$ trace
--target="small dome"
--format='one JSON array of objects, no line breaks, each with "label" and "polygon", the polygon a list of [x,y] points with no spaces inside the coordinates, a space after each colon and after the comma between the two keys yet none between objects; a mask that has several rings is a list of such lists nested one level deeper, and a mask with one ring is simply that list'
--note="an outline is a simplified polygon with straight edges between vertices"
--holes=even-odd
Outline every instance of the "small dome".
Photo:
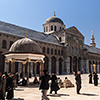
[{"label": "small dome", "polygon": [[25,53],[23,52],[32,53],[42,53],[42,51],[38,44],[34,41],[28,38],[22,38],[24,39],[20,39],[15,42],[14,42],[9,50],[11,52],[20,52]]},{"label": "small dome", "polygon": [[62,20],[59,18],[55,16],[48,18],[45,22],[45,23],[52,22],[58,22],[62,24],[64,24]]}]

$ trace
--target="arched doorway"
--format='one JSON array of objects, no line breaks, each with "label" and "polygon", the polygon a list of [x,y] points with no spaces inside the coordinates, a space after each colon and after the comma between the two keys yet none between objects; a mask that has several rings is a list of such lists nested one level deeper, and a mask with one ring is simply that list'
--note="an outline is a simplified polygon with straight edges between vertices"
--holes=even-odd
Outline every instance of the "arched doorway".
[{"label": "arched doorway", "polygon": [[91,65],[91,61],[89,61],[89,72],[92,72]]},{"label": "arched doorway", "polygon": [[51,59],[51,67],[52,73],[56,73],[56,58],[53,56]]},{"label": "arched doorway", "polygon": [[78,71],[81,71],[81,58],[79,56],[78,63]]},{"label": "arched doorway", "polygon": [[95,69],[96,73],[98,73],[98,69],[97,71],[98,67],[97,62],[96,63],[96,68]]},{"label": "arched doorway", "polygon": [[94,62],[93,60],[92,65],[92,71],[94,72],[95,71],[93,66]]},{"label": "arched doorway", "polygon": [[69,56],[70,60],[70,73],[71,75],[73,70],[72,67],[72,58],[73,57]]},{"label": "arched doorway", "polygon": [[49,70],[48,65],[49,67],[49,61],[48,57],[45,57],[44,60],[45,61],[44,64],[44,69],[48,71]]},{"label": "arched doorway", "polygon": [[41,73],[39,72],[40,70],[40,64],[41,63],[37,62],[37,66],[36,71],[37,69],[37,74]]},{"label": "arched doorway", "polygon": [[1,54],[4,53],[0,51],[0,70],[3,74],[4,70],[5,58],[5,56]]},{"label": "arched doorway", "polygon": [[59,60],[59,74],[62,74],[62,61],[63,61],[61,57]]},{"label": "arched doorway", "polygon": [[73,59],[73,70],[76,74],[77,72],[77,59],[76,55]]}]

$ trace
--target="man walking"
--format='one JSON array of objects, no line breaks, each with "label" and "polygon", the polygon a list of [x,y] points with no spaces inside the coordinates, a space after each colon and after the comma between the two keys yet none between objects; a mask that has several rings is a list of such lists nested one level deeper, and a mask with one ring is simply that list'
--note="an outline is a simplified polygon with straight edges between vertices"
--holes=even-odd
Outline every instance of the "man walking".
[{"label": "man walking", "polygon": [[49,84],[50,76],[48,75],[46,70],[43,70],[42,75],[40,78],[41,82],[39,90],[40,89],[42,89],[42,99],[40,100],[45,100],[43,99],[47,100],[51,100],[47,97],[47,91],[49,88]]},{"label": "man walking", "polygon": [[76,86],[77,94],[80,94],[80,92],[79,92],[81,88],[81,75],[80,77],[81,72],[79,70],[75,78],[76,82]]}]

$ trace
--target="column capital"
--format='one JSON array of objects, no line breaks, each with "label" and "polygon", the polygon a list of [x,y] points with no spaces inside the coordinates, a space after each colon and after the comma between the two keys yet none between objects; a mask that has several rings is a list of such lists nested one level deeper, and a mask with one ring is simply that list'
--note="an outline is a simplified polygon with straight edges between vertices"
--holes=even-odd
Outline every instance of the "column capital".
[{"label": "column capital", "polygon": [[22,64],[25,65],[26,63],[26,61],[23,61]]},{"label": "column capital", "polygon": [[37,64],[37,61],[34,61],[34,64]]},{"label": "column capital", "polygon": [[9,63],[10,61],[7,59],[5,59],[5,63]]},{"label": "column capital", "polygon": [[28,62],[32,61],[28,58],[25,60]]}]

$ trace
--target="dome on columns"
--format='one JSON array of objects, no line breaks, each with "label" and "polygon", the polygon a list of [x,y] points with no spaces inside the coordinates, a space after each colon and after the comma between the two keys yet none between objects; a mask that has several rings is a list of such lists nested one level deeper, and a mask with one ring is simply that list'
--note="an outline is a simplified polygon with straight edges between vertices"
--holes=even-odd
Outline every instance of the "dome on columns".
[{"label": "dome on columns", "polygon": [[16,52],[25,53],[23,52],[32,53],[42,53],[42,51],[38,44],[34,41],[28,38],[22,38],[24,39],[20,39],[13,43],[10,49],[9,48],[9,52]]},{"label": "dome on columns", "polygon": [[51,17],[46,20],[45,23],[53,22],[57,22],[63,24],[64,24],[62,20],[60,18],[56,17],[55,13],[54,11],[54,16]]}]

